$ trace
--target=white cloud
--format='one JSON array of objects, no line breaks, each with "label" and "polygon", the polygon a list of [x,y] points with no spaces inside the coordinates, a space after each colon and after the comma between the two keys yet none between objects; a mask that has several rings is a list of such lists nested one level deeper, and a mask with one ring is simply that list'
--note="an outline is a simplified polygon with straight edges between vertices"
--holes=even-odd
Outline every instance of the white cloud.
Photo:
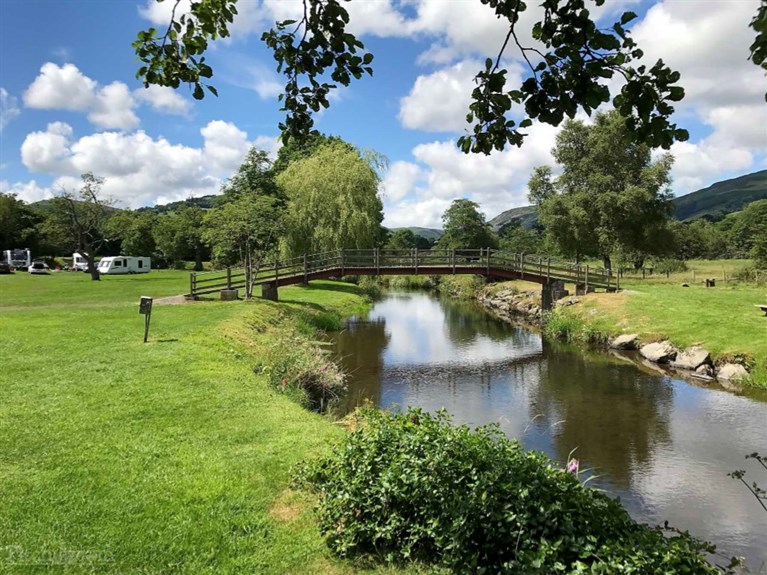
[{"label": "white cloud", "polygon": [[121,82],[113,82],[100,90],[96,95],[96,99],[88,118],[93,124],[101,128],[130,130],[138,126],[140,121],[133,111],[135,102],[127,86]]},{"label": "white cloud", "polygon": [[35,180],[27,182],[18,182],[11,184],[3,179],[0,183],[0,193],[6,193],[15,194],[17,198],[25,202],[30,203],[53,197],[52,189],[39,186]]},{"label": "white cloud", "polygon": [[428,75],[419,75],[407,96],[401,98],[399,117],[401,123],[405,128],[432,131],[440,131],[461,132],[469,127],[466,121],[466,115],[469,110],[473,80],[480,66],[476,61],[466,60]]},{"label": "white cloud", "polygon": [[95,81],[84,75],[74,64],[65,64],[61,66],[48,62],[41,67],[40,73],[24,93],[23,98],[26,107],[40,109],[54,109],[87,112],[89,121],[101,128],[133,129],[140,123],[133,111],[135,103],[126,85],[121,82],[114,82],[100,89]]},{"label": "white cloud", "polygon": [[66,64],[60,67],[54,63],[48,62],[41,67],[40,74],[27,89],[22,97],[26,107],[41,109],[56,109],[78,111],[86,111],[93,105],[97,85],[95,81],[82,74],[77,67],[72,64]]},{"label": "white cloud", "polygon": [[155,85],[151,85],[146,88],[140,88],[133,91],[133,94],[136,99],[151,106],[156,111],[168,114],[184,116],[188,116],[192,108],[192,103],[179,94],[177,91],[169,87]]},{"label": "white cloud", "polygon": [[222,77],[231,84],[238,87],[254,91],[262,99],[274,99],[284,90],[275,72],[259,61],[239,53],[229,53],[220,70]]},{"label": "white cloud", "polygon": [[388,202],[396,202],[415,190],[415,183],[422,178],[423,174],[422,169],[417,165],[413,163],[402,161],[396,161],[390,166],[383,179],[381,187],[381,191]]},{"label": "white cloud", "polygon": [[512,148],[487,155],[465,154],[458,149],[452,140],[434,142],[417,146],[413,150],[413,156],[419,163],[399,162],[394,164],[384,180],[385,186],[398,185],[396,197],[385,196],[386,225],[393,227],[416,225],[430,227],[441,227],[441,215],[454,199],[465,198],[477,202],[488,220],[505,210],[527,204],[527,183],[533,168],[540,165],[554,165],[550,151],[555,142],[557,128],[542,124],[536,124],[530,128],[528,138],[523,148]]},{"label": "white cloud", "polygon": [[20,110],[18,107],[17,99],[9,94],[4,88],[0,88],[0,134],[8,124],[20,114]]},{"label": "white cloud", "polygon": [[[245,133],[232,124],[213,120],[200,130],[204,145],[200,148],[170,143],[166,138],[154,139],[142,131],[128,134],[123,132],[99,132],[74,140],[71,127],[62,123],[50,124],[46,131],[29,133],[22,146],[22,161],[29,170],[59,176],[51,188],[79,188],[79,175],[88,171],[105,178],[104,193],[125,205],[133,208],[163,200],[217,193],[224,178],[231,176],[241,163],[251,145]],[[274,138],[259,137],[256,141],[274,143]]]}]

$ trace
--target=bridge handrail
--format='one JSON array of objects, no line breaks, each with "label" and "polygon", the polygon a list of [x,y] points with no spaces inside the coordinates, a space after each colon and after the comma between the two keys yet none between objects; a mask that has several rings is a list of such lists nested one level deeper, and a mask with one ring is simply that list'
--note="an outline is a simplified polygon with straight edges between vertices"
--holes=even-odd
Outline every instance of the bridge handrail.
[{"label": "bridge handrail", "polygon": [[[483,248],[478,249],[442,248],[425,250],[416,248],[408,249],[377,248],[373,249],[345,249],[320,252],[283,260],[274,259],[262,262],[251,270],[251,282],[259,284],[304,276],[308,281],[309,275],[330,270],[339,270],[342,276],[346,269],[369,269],[374,273],[383,268],[414,268],[417,274],[420,267],[425,271],[431,268],[473,268],[487,270],[498,269],[525,274],[578,283],[600,284],[609,288],[611,283],[618,282],[610,270],[532,254],[521,254]],[[191,294],[208,292],[220,287],[240,287],[245,284],[248,275],[245,268],[227,269],[222,271],[195,272],[190,275]]]}]

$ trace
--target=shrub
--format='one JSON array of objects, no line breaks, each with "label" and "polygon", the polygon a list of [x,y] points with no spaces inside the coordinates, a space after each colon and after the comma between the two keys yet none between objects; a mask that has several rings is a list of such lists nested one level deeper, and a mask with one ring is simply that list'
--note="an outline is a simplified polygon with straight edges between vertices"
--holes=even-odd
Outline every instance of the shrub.
[{"label": "shrub", "polygon": [[282,338],[273,342],[264,356],[263,361],[255,366],[255,371],[267,375],[269,384],[276,389],[294,397],[305,407],[314,411],[323,412],[340,398],[346,387],[344,374],[328,357],[317,344],[300,337]]},{"label": "shrub", "polygon": [[343,557],[366,555],[382,557],[388,561],[419,560],[460,573],[514,573],[537,574],[573,573],[610,574],[718,574],[702,555],[714,548],[678,531],[667,537],[662,530],[634,522],[617,500],[582,485],[572,473],[556,468],[544,454],[524,451],[518,442],[507,439],[495,425],[471,430],[465,426],[453,426],[444,411],[433,416],[416,409],[401,415],[364,409],[358,430],[351,432],[329,457],[303,465],[297,481],[318,493],[320,528],[331,550]]},{"label": "shrub", "polygon": [[654,269],[655,273],[666,274],[667,276],[672,273],[684,272],[688,270],[687,263],[683,260],[668,258],[670,259],[660,259],[655,261]]}]

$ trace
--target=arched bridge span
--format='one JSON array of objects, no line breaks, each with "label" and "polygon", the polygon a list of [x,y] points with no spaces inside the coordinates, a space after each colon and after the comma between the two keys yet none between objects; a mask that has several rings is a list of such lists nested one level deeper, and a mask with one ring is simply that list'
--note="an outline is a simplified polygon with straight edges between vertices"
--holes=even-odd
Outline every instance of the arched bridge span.
[{"label": "arched bridge span", "polygon": [[307,254],[298,258],[262,263],[249,270],[244,268],[191,274],[189,295],[193,297],[218,292],[225,289],[243,289],[249,280],[253,286],[262,286],[262,294],[269,299],[277,299],[277,287],[307,282],[316,279],[354,275],[438,275],[467,274],[503,279],[520,279],[543,284],[543,308],[549,308],[553,290],[561,289],[562,283],[572,283],[584,291],[599,289],[614,291],[619,288],[618,278],[605,269],[554,259],[487,249],[434,249],[430,250],[356,249]]}]

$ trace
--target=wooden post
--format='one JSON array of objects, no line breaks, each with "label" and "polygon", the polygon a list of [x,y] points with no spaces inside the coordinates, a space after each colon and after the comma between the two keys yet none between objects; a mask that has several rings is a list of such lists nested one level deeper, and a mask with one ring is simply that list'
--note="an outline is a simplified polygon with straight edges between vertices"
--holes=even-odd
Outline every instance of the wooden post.
[{"label": "wooden post", "polygon": [[616,278],[616,290],[620,290],[620,276],[619,274]]},{"label": "wooden post", "polygon": [[451,261],[453,274],[454,276],[456,272],[455,255],[455,248],[452,248],[451,251],[451,257],[450,255]]},{"label": "wooden post", "polygon": [[307,254],[304,254],[303,258],[304,276],[304,283],[308,285],[308,267]]},{"label": "wooden post", "polygon": [[550,258],[547,258],[547,282],[550,281],[551,269],[551,263]]},{"label": "wooden post", "polygon": [[227,282],[227,289],[231,289],[231,268],[229,267],[226,268]]},{"label": "wooden post", "polygon": [[589,267],[587,264],[585,272],[585,294],[589,294]]},{"label": "wooden post", "polygon": [[275,287],[279,286],[278,285],[279,275],[279,260],[276,260],[275,263]]},{"label": "wooden post", "polygon": [[414,260],[415,274],[418,275],[418,247],[414,248]]},{"label": "wooden post", "polygon": [[376,270],[376,274],[380,277],[380,253],[379,248],[375,248],[374,253],[374,257]]},{"label": "wooden post", "polygon": [[520,279],[524,279],[524,253],[521,253],[519,256]]},{"label": "wooden post", "polygon": [[341,276],[345,275],[344,274],[345,269],[344,254],[344,248],[340,249],[340,258]]},{"label": "wooden post", "polygon": [[195,295],[194,292],[195,292],[196,274],[191,272],[190,277],[190,295]]},{"label": "wooden post", "polygon": [[487,265],[486,269],[488,278],[490,275],[490,262],[491,252],[490,248],[487,248]]}]

